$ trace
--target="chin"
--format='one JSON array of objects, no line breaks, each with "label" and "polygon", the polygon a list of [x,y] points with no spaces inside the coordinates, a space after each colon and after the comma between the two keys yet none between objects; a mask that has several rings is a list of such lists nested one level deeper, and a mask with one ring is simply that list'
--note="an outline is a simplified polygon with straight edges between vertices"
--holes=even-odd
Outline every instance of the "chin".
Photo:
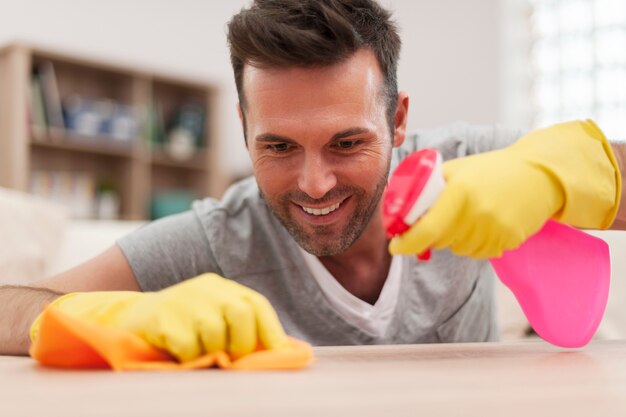
[{"label": "chin", "polygon": [[340,248],[333,244],[325,245],[307,245],[299,244],[303,249],[315,256],[320,257],[336,256],[344,252],[345,250],[344,248]]},{"label": "chin", "polygon": [[319,257],[324,256],[333,256],[338,255],[346,251],[356,239],[355,238],[354,233],[347,233],[343,230],[333,233],[324,233],[322,237],[318,232],[305,233],[303,229],[296,231],[290,230],[290,234],[303,249],[312,254]]}]

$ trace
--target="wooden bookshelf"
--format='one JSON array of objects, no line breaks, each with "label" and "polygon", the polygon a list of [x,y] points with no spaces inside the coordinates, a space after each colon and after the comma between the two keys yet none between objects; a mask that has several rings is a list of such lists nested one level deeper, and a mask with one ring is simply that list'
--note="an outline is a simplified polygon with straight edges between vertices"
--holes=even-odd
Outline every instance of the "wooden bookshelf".
[{"label": "wooden bookshelf", "polygon": [[[220,167],[218,153],[219,122],[214,115],[218,98],[218,87],[200,82],[99,62],[26,45],[10,45],[0,50],[0,186],[30,192],[41,189],[33,185],[36,178],[60,172],[87,178],[93,185],[95,200],[102,183],[119,197],[119,217],[123,219],[149,219],[152,196],[170,192],[198,197],[212,196],[219,197],[229,182]],[[54,84],[39,73],[44,66],[53,68]],[[54,94],[50,94],[50,85],[56,86],[59,105],[55,107]],[[62,126],[58,126],[55,112],[63,111]],[[123,137],[114,129],[122,125]],[[84,111],[75,116],[75,108]]]}]

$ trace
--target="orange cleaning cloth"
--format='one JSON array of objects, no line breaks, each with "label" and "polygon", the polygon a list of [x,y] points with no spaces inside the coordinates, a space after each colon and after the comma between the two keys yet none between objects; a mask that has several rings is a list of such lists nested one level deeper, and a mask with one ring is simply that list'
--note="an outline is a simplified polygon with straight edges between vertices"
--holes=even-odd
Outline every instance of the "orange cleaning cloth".
[{"label": "orange cleaning cloth", "polygon": [[91,323],[71,316],[51,305],[47,307],[42,314],[38,336],[31,346],[29,354],[42,365],[71,368],[111,368],[115,370],[184,370],[206,368],[217,366],[224,369],[249,370],[281,370],[298,369],[308,366],[313,360],[312,350],[308,344],[293,338],[289,338],[289,343],[284,347],[268,350],[259,350],[235,360],[231,359],[227,353],[222,351],[207,354],[189,362],[180,363],[167,353],[154,347],[132,333]]}]

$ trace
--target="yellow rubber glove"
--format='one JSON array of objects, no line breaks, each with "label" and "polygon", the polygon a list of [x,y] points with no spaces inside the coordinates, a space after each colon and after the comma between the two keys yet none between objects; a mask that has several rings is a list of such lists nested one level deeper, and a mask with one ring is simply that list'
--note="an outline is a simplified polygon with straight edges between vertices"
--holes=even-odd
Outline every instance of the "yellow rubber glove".
[{"label": "yellow rubber glove", "polygon": [[[287,338],[273,308],[265,297],[249,288],[214,274],[204,274],[158,292],[149,293],[133,292],[88,292],[67,294],[54,301],[54,305],[67,314],[98,324],[128,331],[139,336],[150,344],[167,352],[183,362],[190,361],[210,352],[225,351],[234,359],[253,352],[258,345],[267,349],[279,347],[287,343]],[[37,339],[40,317],[31,326],[31,341]]]},{"label": "yellow rubber glove", "polygon": [[583,228],[608,228],[612,223],[618,210],[621,193],[621,178],[615,157],[607,140],[594,122],[588,120],[564,123],[531,132],[507,148],[449,161],[442,164],[446,186],[436,202],[423,217],[406,232],[390,241],[389,249],[392,254],[418,254],[429,248],[441,249],[447,247],[455,254],[477,258],[498,257],[506,250],[515,248],[540,229],[549,218],[571,225]]}]

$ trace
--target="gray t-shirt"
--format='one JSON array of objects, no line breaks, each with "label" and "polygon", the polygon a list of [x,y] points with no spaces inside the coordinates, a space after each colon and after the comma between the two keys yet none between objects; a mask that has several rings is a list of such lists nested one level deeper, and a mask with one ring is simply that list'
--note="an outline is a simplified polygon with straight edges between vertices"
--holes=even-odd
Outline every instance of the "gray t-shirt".
[{"label": "gray t-shirt", "polygon": [[[254,289],[267,297],[276,310],[287,333],[316,345],[394,344],[409,343],[489,341],[498,339],[493,294],[493,273],[488,262],[459,257],[446,250],[434,251],[430,262],[418,262],[414,256],[403,257],[401,288],[393,316],[385,334],[379,338],[368,334],[345,321],[327,301],[298,249],[297,244],[274,216],[260,197],[254,177],[232,185],[221,200],[207,199],[195,202],[190,211],[158,220],[122,238],[117,243],[127,258],[142,291],[155,291],[206,272],[214,272]],[[413,150],[435,146],[448,159],[504,147],[513,142],[522,132],[493,127],[473,127],[462,123],[437,129],[421,130],[409,137],[402,146],[394,151],[392,167]]]}]

